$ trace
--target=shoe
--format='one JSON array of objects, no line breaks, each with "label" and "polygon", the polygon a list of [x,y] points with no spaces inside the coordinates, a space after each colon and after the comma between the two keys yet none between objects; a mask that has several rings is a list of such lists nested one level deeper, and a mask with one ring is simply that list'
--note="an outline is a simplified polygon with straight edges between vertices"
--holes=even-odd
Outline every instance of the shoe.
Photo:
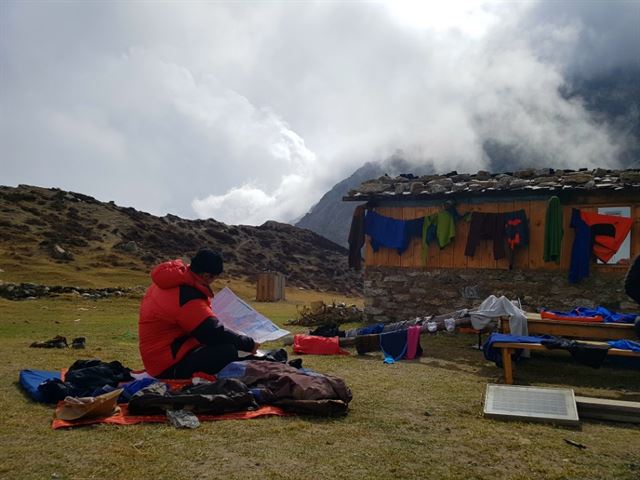
[{"label": "shoe", "polygon": [[71,348],[76,349],[84,349],[85,347],[86,338],[84,337],[77,337],[72,340]]},{"label": "shoe", "polygon": [[34,342],[29,346],[32,348],[68,348],[68,344],[66,338],[62,336],[58,335],[51,339],[44,341],[40,341]]}]

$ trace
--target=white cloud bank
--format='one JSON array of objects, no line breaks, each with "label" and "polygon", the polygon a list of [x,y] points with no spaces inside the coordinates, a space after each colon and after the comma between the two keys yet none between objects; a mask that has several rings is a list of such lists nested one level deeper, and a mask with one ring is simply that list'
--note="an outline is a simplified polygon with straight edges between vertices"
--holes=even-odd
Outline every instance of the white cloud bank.
[{"label": "white cloud bank", "polygon": [[[619,26],[618,32],[599,35],[607,26],[596,13],[604,5],[568,7],[547,2],[516,4],[469,2],[452,10],[429,11],[423,4],[298,3],[234,4],[55,3],[41,4],[9,1],[0,6],[0,106],[1,184],[29,183],[71,189],[155,213],[216,218],[227,223],[258,224],[270,219],[286,221],[302,216],[327,189],[367,161],[382,159],[401,148],[413,162],[430,161],[441,171],[475,171],[488,165],[483,145],[489,140],[516,147],[518,163],[564,167],[615,166],[623,139],[605,125],[595,123],[579,100],[565,100],[559,93],[568,71],[592,66],[584,52],[590,41],[596,53],[634,33],[621,18],[633,17],[637,9],[631,2],[608,3],[607,16]],[[606,61],[614,67],[617,60],[612,53]],[[623,63],[635,57],[626,54],[617,59]],[[579,63],[570,53],[580,50]],[[638,42],[627,46],[638,51]]]}]

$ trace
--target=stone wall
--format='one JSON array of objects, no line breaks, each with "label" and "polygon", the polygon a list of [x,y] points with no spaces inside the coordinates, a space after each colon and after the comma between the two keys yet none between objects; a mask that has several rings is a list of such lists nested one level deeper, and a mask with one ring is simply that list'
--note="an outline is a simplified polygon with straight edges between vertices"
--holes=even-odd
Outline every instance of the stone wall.
[{"label": "stone wall", "polygon": [[0,281],[0,298],[5,298],[11,300],[32,300],[37,298],[69,294],[86,298],[93,299],[127,296],[140,297],[144,294],[145,288],[141,287],[125,288],[121,287],[117,288],[85,288],[73,286],[52,286],[30,283],[13,284]]},{"label": "stone wall", "polygon": [[624,269],[617,273],[595,274],[578,284],[569,284],[566,272],[464,269],[415,269],[377,266],[365,268],[364,293],[365,319],[370,322],[382,322],[406,320],[414,317],[445,313],[464,308],[471,308],[477,305],[489,295],[504,295],[511,299],[519,298],[526,311],[537,311],[540,306],[558,310],[569,310],[576,306],[591,306],[602,305],[617,311],[639,311],[640,307],[625,295],[623,287]]}]

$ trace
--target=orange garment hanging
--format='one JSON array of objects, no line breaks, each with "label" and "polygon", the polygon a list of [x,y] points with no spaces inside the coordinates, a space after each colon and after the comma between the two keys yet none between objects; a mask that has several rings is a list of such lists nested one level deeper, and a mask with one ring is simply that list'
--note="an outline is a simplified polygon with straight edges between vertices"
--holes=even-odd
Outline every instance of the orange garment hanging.
[{"label": "orange garment hanging", "polygon": [[615,231],[614,236],[598,235],[594,236],[592,250],[596,257],[605,263],[609,261],[618,250],[632,228],[633,222],[632,218],[612,215],[604,215],[593,212],[580,211],[580,214],[583,221],[590,227],[597,225],[610,225],[614,227]]}]

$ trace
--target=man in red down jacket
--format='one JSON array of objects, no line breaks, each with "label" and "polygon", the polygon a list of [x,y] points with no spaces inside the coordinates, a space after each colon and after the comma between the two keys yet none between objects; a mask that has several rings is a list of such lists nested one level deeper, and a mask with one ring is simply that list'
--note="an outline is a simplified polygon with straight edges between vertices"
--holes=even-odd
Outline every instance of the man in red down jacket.
[{"label": "man in red down jacket", "polygon": [[229,363],[238,360],[238,351],[254,353],[260,345],[251,338],[226,329],[216,318],[211,308],[213,293],[210,286],[213,281],[223,270],[223,261],[220,253],[207,249],[201,249],[191,260],[191,264],[187,266],[180,260],[168,261],[157,266],[150,272],[153,283],[147,290],[141,304],[139,319],[139,349],[146,372],[157,378],[190,378],[194,372],[216,373]]}]

